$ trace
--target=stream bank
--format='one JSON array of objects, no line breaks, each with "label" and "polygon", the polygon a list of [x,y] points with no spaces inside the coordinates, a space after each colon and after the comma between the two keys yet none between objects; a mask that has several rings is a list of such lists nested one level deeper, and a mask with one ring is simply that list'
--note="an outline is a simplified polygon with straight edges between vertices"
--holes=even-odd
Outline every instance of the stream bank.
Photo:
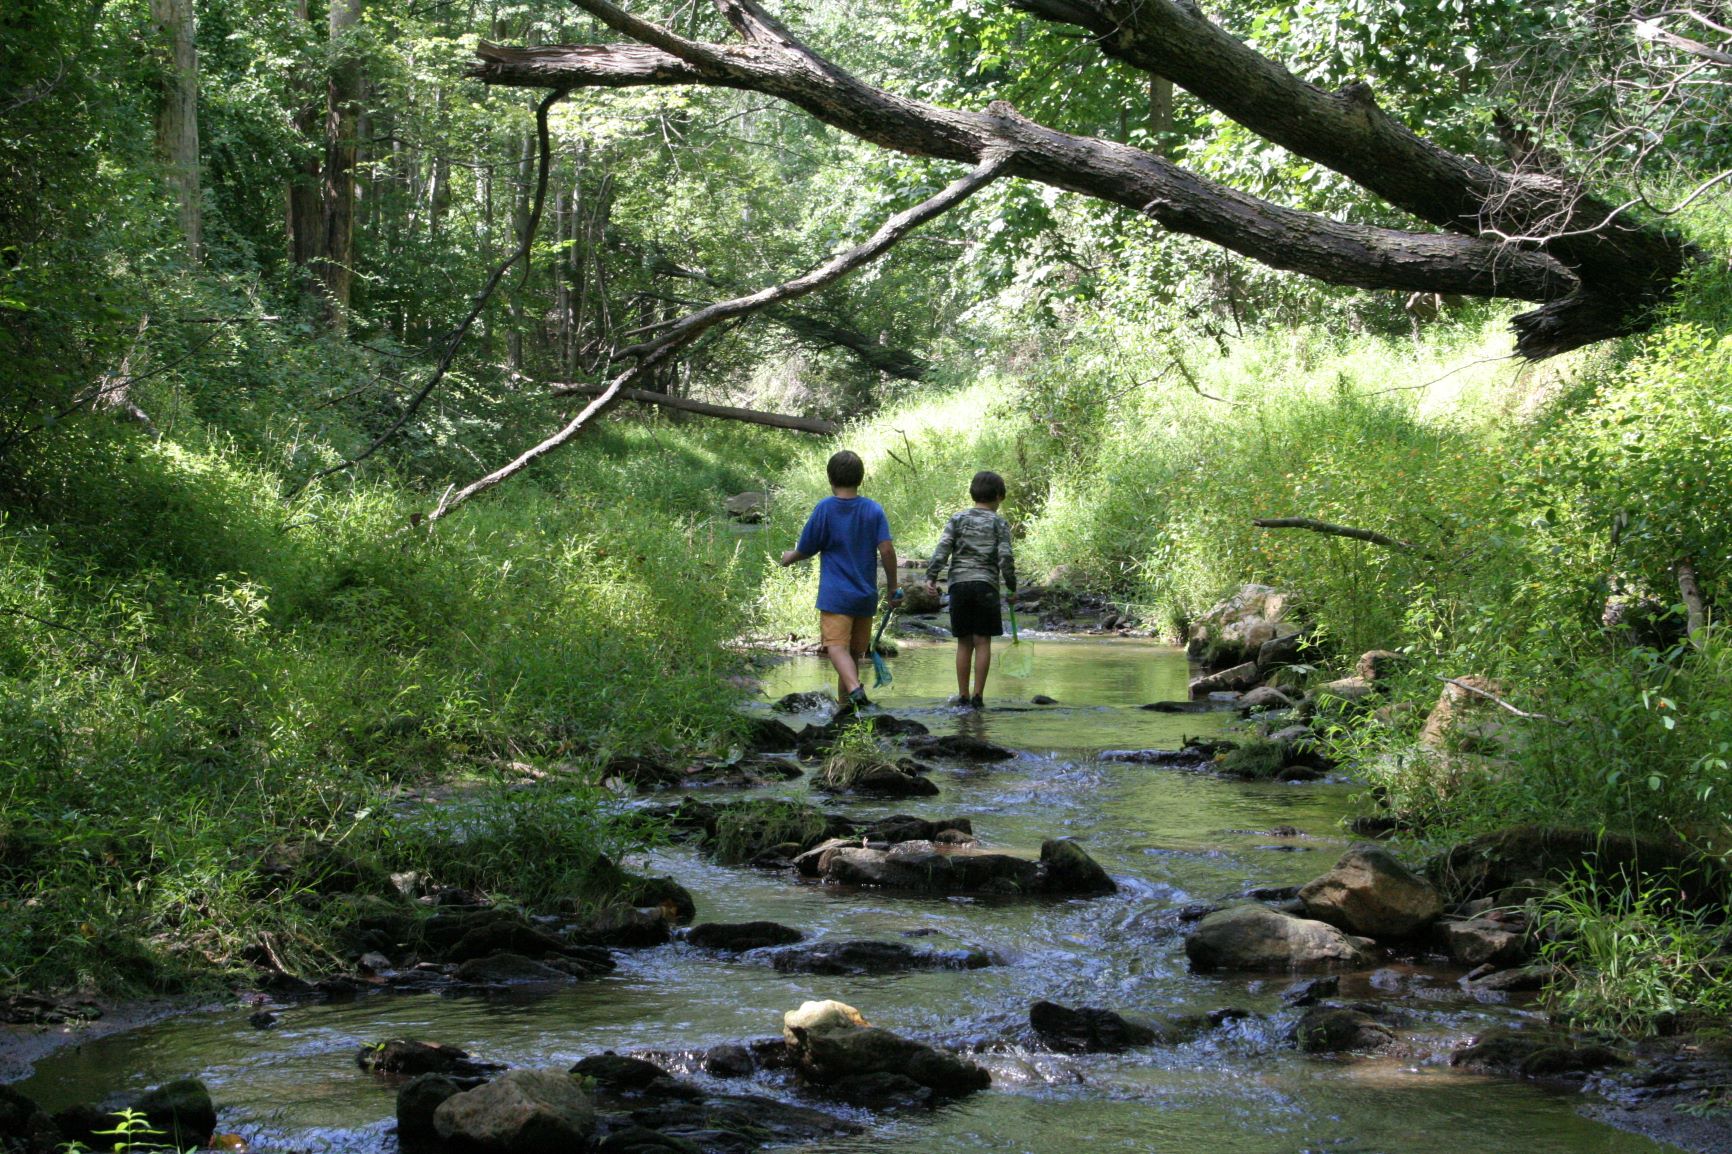
[{"label": "stream bank", "polygon": [[[1266,1152],[1317,1149],[1439,1154],[1519,1147],[1548,1154],[1665,1150],[1582,1116],[1576,1091],[1482,1076],[1449,1065],[1449,1056],[1475,1036],[1498,1027],[1536,1028],[1542,1016],[1516,995],[1477,994],[1458,985],[1461,972],[1417,951],[1382,954],[1373,966],[1341,975],[1335,999],[1389,1010],[1400,1048],[1363,1057],[1301,1053],[1290,1040],[1306,1009],[1290,1000],[1299,977],[1191,972],[1182,943],[1199,909],[1296,887],[1323,873],[1351,844],[1339,821],[1350,810],[1353,784],[1248,782],[1100,758],[1102,749],[1178,747],[1188,737],[1218,735],[1228,716],[1155,713],[1140,705],[1184,698],[1190,670],[1179,651],[1132,640],[1042,640],[1033,678],[999,683],[982,713],[944,707],[950,647],[906,644],[883,702],[898,719],[1008,747],[1015,756],[986,764],[933,757],[937,798],[918,802],[839,798],[822,804],[864,825],[900,813],[967,823],[983,845],[1032,856],[1045,839],[1071,837],[1114,879],[1113,894],[1065,899],[919,895],[806,881],[791,872],[719,865],[693,846],[671,844],[624,864],[640,873],[673,875],[695,896],[699,923],[774,922],[800,930],[808,944],[862,940],[992,957],[992,965],[825,974],[775,964],[778,946],[731,955],[686,941],[613,953],[614,971],[566,988],[439,996],[383,996],[279,1007],[269,1030],[247,1024],[253,1008],[201,1014],[94,1041],[43,1060],[22,1090],[52,1109],[193,1072],[210,1084],[224,1130],[241,1134],[258,1150],[394,1151],[392,1087],[356,1070],[357,1049],[391,1037],[430,1038],[515,1067],[566,1067],[607,1050],[643,1054],[711,1094],[758,1093],[789,1105],[820,1107],[864,1129],[805,1147],[822,1151],[1066,1149],[1081,1140],[1105,1148]],[[705,1071],[704,1054],[777,1034],[786,1010],[831,997],[858,1008],[872,1024],[960,1055],[990,1072],[992,1089],[928,1111],[873,1110],[823,1100],[772,1068],[729,1080]],[[1079,1052],[1043,1037],[1029,1017],[1038,1002],[1103,1009],[1176,1027],[1156,1041],[1112,1053]],[[763,703],[826,685],[822,664],[797,658],[769,670]],[[792,779],[717,796],[806,801],[807,782]]]}]

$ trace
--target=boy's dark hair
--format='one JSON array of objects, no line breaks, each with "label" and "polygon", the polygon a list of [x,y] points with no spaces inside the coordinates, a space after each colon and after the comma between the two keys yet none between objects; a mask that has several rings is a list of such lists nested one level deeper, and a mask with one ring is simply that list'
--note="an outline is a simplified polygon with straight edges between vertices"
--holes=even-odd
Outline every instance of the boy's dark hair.
[{"label": "boy's dark hair", "polygon": [[832,455],[827,462],[827,478],[833,488],[856,488],[862,483],[864,475],[864,467],[862,459],[853,451],[841,450]]},{"label": "boy's dark hair", "polygon": [[1006,494],[1006,486],[1002,477],[995,472],[985,470],[975,473],[970,485],[970,497],[979,504],[997,500],[1002,500]]}]

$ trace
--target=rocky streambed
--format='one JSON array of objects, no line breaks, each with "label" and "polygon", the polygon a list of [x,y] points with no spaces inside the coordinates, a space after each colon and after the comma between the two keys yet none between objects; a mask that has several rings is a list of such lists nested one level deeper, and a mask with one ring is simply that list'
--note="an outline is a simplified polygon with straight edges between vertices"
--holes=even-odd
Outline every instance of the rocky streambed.
[{"label": "rocky streambed", "polygon": [[[777,770],[671,779],[704,835],[624,863],[643,875],[676,877],[695,898],[670,934],[607,947],[607,961],[575,978],[570,951],[526,959],[558,976],[534,983],[496,965],[489,981],[327,1001],[225,1007],[62,1049],[15,1088],[51,1112],[196,1076],[215,1100],[214,1130],[261,1150],[540,1149],[539,1131],[462,1129],[545,1109],[558,1149],[731,1150],[767,1145],[826,1151],[931,1150],[1374,1151],[1435,1154],[1517,1148],[1548,1154],[1672,1149],[1587,1116],[1618,1108],[1585,1084],[1643,1099],[1623,1058],[1547,1032],[1522,980],[1485,978],[1520,972],[1526,959],[1501,954],[1498,919],[1451,936],[1441,903],[1401,876],[1375,900],[1352,877],[1380,872],[1341,825],[1354,786],[1341,780],[1237,781],[1199,770],[1196,756],[1104,759],[1102,751],[1167,751],[1219,736],[1233,715],[1151,711],[1144,704],[1187,699],[1190,670],[1180,652],[1136,641],[1044,641],[1028,682],[1003,682],[984,714],[945,709],[950,648],[906,644],[883,702],[906,729],[900,748],[936,792],[910,799],[811,791],[812,764],[786,750]],[[812,802],[827,816],[764,851],[723,865],[709,837],[720,811],[742,799]],[[825,721],[821,706],[775,714],[769,703],[826,684],[823,666],[798,658],[772,671],[762,715],[797,728]],[[478,1065],[446,1068],[406,1044],[419,1041]],[[1248,920],[1227,954],[1206,949],[1228,923]],[[1692,1149],[1714,1149],[1725,1128],[1677,1136]]]}]

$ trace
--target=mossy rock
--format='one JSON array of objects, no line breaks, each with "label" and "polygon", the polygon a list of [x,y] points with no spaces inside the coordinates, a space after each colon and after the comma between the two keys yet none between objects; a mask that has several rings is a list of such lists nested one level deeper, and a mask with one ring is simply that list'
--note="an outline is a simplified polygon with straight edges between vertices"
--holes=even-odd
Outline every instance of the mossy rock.
[{"label": "mossy rock", "polygon": [[1732,892],[1732,876],[1725,866],[1676,841],[1640,839],[1588,830],[1527,825],[1512,827],[1463,842],[1428,862],[1424,871],[1452,904],[1488,896],[1534,880],[1563,881],[1588,871],[1597,886],[1614,890],[1631,883],[1646,888],[1664,886],[1679,891],[1688,909],[1723,910]]}]

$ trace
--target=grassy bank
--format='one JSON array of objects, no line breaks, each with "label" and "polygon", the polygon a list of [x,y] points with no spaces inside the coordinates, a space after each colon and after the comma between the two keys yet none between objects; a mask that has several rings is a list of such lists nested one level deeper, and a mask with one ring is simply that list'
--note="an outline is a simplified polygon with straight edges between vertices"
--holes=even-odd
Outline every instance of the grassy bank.
[{"label": "grassy bank", "polygon": [[[14,988],[160,989],[250,964],[266,934],[296,963],[318,970],[342,913],[325,900],[337,875],[377,891],[401,868],[530,903],[586,898],[586,866],[630,836],[601,815],[586,770],[618,749],[725,747],[736,725],[725,641],[740,631],[760,560],[721,519],[721,498],[753,483],[739,463],[773,456],[777,439],[744,429],[615,424],[533,480],[478,504],[430,535],[409,525],[433,501],[426,487],[387,480],[333,483],[286,504],[268,445],[241,448],[202,425],[159,440],[89,422],[39,442],[32,468],[14,479],[0,534],[0,983]],[[399,789],[455,780],[474,784],[463,822],[428,821],[389,804]],[[570,769],[526,804],[513,789],[524,762]]]}]

